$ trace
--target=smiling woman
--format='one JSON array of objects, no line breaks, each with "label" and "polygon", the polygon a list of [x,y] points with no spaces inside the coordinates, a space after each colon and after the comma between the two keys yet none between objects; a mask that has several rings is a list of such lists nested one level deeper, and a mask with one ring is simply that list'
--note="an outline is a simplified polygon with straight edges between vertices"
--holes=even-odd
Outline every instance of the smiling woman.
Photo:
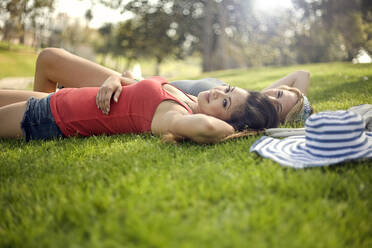
[{"label": "smiling woman", "polygon": [[281,123],[291,122],[296,121],[304,121],[314,112],[306,96],[306,94],[310,84],[310,73],[306,71],[296,71],[281,79],[271,85],[262,91],[270,100],[274,105],[277,111]]},{"label": "smiling woman", "polygon": [[284,122],[285,119],[290,110],[291,110],[298,100],[298,95],[292,91],[282,88],[274,88],[276,89],[271,89],[264,91],[264,94],[268,96],[270,100],[274,105],[279,115],[279,118],[280,122]]},{"label": "smiling woman", "polygon": [[[197,95],[199,112],[210,115],[227,122],[234,127],[234,130],[241,131],[247,128],[254,129],[262,129],[262,127],[274,126],[278,126],[278,119],[277,114],[273,105],[265,95],[259,92],[250,91],[236,87],[231,87],[230,84],[213,88],[207,91],[202,91]],[[271,116],[273,118],[267,118],[267,116]]]},{"label": "smiling woman", "polygon": [[241,105],[249,95],[248,92],[240,88],[232,87],[229,85],[227,86],[220,86],[215,88],[208,91],[204,91],[198,94],[197,98],[198,100],[199,111],[212,115],[223,120],[229,120],[234,112],[238,110]]},{"label": "smiling woman", "polygon": [[[310,73],[306,71],[296,71],[278,80],[261,92],[265,95],[274,106],[279,118],[280,122],[283,123],[297,121],[305,121],[307,117],[309,117],[312,112],[311,106],[306,96],[307,91],[310,83]],[[226,88],[227,84],[217,79],[211,78],[205,78],[207,79],[193,80],[184,80],[172,82],[170,83],[187,93],[196,96],[201,92],[207,90],[204,94],[209,94],[212,92],[212,88],[230,91],[229,87]],[[224,104],[229,105],[229,100],[228,98]],[[252,90],[247,92],[252,96]],[[209,100],[209,96],[206,96]]]}]

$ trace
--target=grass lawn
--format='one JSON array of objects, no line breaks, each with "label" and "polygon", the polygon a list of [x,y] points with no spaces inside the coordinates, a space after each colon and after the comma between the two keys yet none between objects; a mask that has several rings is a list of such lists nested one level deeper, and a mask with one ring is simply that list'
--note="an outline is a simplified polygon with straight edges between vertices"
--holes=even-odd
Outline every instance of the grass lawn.
[{"label": "grass lawn", "polygon": [[[349,163],[329,167],[300,170],[284,168],[272,161],[249,153],[249,148],[258,137],[253,137],[231,141],[221,144],[203,146],[188,142],[177,145],[163,144],[155,137],[148,135],[120,135],[122,136],[79,138],[41,142],[35,141],[27,143],[20,140],[0,140],[0,247],[211,247],[372,247],[372,161]],[[344,63],[329,63],[277,68],[259,68],[244,70],[222,71],[201,75],[218,77],[236,86],[259,90],[292,71],[299,69],[309,70],[313,75],[309,96],[316,111],[346,109],[354,105],[372,102],[372,65],[355,65]]]},{"label": "grass lawn", "polygon": [[0,79],[7,77],[33,77],[35,70],[35,63],[37,54],[32,48],[26,47],[19,45],[11,45],[9,48],[9,44],[4,42],[0,42]]}]

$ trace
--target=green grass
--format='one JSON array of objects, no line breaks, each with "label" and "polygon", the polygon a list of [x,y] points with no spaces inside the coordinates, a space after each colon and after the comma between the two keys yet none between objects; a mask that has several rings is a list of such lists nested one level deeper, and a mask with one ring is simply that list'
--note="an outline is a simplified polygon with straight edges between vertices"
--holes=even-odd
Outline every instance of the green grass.
[{"label": "green grass", "polygon": [[0,42],[0,79],[7,77],[33,77],[35,70],[35,64],[37,53],[33,49],[19,45],[10,45],[4,42]]},{"label": "green grass", "polygon": [[[157,137],[146,135],[121,135],[108,137],[77,138],[42,142],[34,141],[27,143],[21,140],[0,140],[0,247],[310,247],[372,247],[372,161],[361,161],[328,167],[300,170],[284,168],[272,161],[249,153],[249,148],[258,137],[253,137],[231,141],[221,144],[204,146],[188,142],[177,145],[162,144]],[[344,63],[332,63],[276,68],[260,68],[214,72],[199,77],[215,76],[238,86],[259,90],[293,70],[306,69],[313,73],[309,97],[316,111],[343,109],[362,103],[372,103],[372,65],[355,65]]]}]

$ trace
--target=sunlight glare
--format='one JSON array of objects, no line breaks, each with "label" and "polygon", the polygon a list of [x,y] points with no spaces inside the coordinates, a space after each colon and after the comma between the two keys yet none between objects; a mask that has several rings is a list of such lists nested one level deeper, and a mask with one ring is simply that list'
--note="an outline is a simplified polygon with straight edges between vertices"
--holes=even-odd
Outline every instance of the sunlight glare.
[{"label": "sunlight glare", "polygon": [[120,11],[116,9],[111,9],[99,3],[93,5],[91,1],[87,0],[70,0],[68,1],[58,0],[56,6],[56,13],[66,13],[68,16],[78,18],[84,19],[85,12],[92,6],[93,18],[89,26],[92,28],[97,28],[101,27],[104,23],[109,22],[113,23],[123,21],[129,18],[132,15],[124,14],[120,13]]},{"label": "sunlight glare", "polygon": [[255,0],[255,9],[261,11],[274,11],[278,9],[292,8],[293,6],[291,0]]}]

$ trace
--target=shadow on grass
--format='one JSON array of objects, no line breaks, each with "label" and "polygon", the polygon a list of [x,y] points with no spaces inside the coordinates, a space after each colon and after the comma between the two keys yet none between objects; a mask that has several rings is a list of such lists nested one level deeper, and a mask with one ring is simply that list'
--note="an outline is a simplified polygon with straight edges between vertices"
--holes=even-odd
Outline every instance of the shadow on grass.
[{"label": "shadow on grass", "polygon": [[[340,174],[345,174],[349,173],[349,171],[356,168],[356,167],[365,168],[370,168],[372,165],[372,159],[360,159],[358,160],[350,160],[335,164],[320,166],[309,167],[300,169],[280,165],[279,163],[274,162],[277,166],[281,168],[285,171],[287,172],[306,171],[315,171],[319,170],[323,173],[328,173],[330,172]],[[260,156],[256,154],[257,156],[256,158],[260,157]],[[262,160],[261,163],[263,164]]]},{"label": "shadow on grass", "polygon": [[364,168],[368,168],[372,166],[372,161],[371,159],[367,159],[363,158],[365,159],[353,160],[349,160],[341,163],[328,166],[323,168],[324,170],[324,172],[330,171],[335,172],[341,174],[343,174],[349,170],[350,170],[356,167]]}]

